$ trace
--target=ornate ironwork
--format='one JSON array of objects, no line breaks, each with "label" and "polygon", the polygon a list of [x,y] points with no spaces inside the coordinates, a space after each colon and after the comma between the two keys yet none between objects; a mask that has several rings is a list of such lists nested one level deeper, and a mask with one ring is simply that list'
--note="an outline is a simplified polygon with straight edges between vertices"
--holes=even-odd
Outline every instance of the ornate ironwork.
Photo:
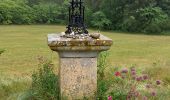
[{"label": "ornate ironwork", "polygon": [[84,12],[85,8],[83,4],[84,2],[81,0],[73,0],[70,2],[69,11],[69,21],[66,32],[64,33],[69,34],[70,34],[74,32],[74,34],[88,34],[88,30],[87,32],[86,27],[84,23]]}]

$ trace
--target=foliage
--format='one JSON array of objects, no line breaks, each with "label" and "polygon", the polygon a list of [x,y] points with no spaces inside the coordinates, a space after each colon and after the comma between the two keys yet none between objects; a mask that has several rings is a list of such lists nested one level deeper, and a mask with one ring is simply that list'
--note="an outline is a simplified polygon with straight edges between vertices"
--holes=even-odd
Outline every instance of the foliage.
[{"label": "foliage", "polygon": [[104,52],[100,54],[98,58],[97,70],[98,78],[99,80],[103,80],[105,76],[104,72],[105,74],[105,70],[108,66],[107,60],[108,52]]},{"label": "foliage", "polygon": [[31,94],[31,96],[32,94],[31,99],[36,100],[41,100],[39,99],[48,100],[58,100],[59,98],[59,89],[58,76],[55,75],[53,71],[53,64],[52,66],[51,62],[43,62],[43,63],[41,62],[43,67],[38,70],[38,72],[35,72],[32,76],[32,81]]},{"label": "foliage", "polygon": [[[111,21],[112,24],[110,25],[112,30],[121,30],[131,32],[142,32],[149,33],[147,32],[155,33],[159,33],[165,30],[167,30],[167,28],[165,29],[161,28],[162,24],[166,24],[167,22],[168,14],[165,10],[165,8],[169,9],[169,7],[167,6],[162,7],[164,3],[164,5],[168,4],[168,2],[165,3],[165,2],[161,4],[160,2],[166,1],[164,0],[146,0],[148,1],[135,0],[135,2],[134,2],[127,0],[106,0],[108,1],[103,0],[103,2],[101,5],[101,10],[105,13],[107,18]],[[168,28],[169,30],[169,27]],[[159,29],[156,29],[157,28]]]},{"label": "foliage", "polygon": [[3,0],[5,1],[1,1],[0,4],[0,23],[3,24],[12,24],[10,23],[17,24],[28,24],[32,23],[32,9],[28,6],[23,3],[11,1],[9,0]]},{"label": "foliage", "polygon": [[161,33],[163,29],[161,28],[162,24],[166,23],[168,16],[160,9],[162,8],[156,7],[147,7],[143,8],[137,9],[136,13],[126,19],[125,20],[122,25],[122,29],[126,31],[133,32],[143,32],[152,34],[153,33]]},{"label": "foliage", "polygon": [[106,80],[105,77],[105,70],[108,66],[107,61],[108,52],[104,52],[100,54],[98,58],[97,72],[98,76],[97,74],[98,78],[97,83],[97,97],[99,100],[103,100],[104,99],[106,94],[104,94],[108,91],[109,87],[110,83],[109,85],[109,80]]},{"label": "foliage", "polygon": [[[100,29],[114,30],[118,30],[130,32],[138,32],[155,34],[156,33],[160,33],[164,31],[170,30],[169,20],[167,20],[170,16],[170,6],[169,8],[170,1],[168,0],[145,0],[143,1],[139,0],[135,0],[134,2],[131,0],[86,0],[85,2],[86,8],[85,19],[88,27],[94,27]],[[1,0],[0,5],[0,24],[67,24],[68,16],[68,10],[69,0]]]},{"label": "foliage", "polygon": [[[57,11],[55,6],[58,6],[56,5],[51,5],[51,6],[49,5],[45,5],[39,4],[41,5],[36,5],[33,7],[36,13],[34,13],[35,17],[35,22],[38,23],[50,23],[55,21],[54,15],[57,15],[58,11]],[[53,7],[54,10],[51,10],[52,6]]]},{"label": "foliage", "polygon": [[159,32],[158,33],[162,32],[161,28],[161,24],[165,23],[168,17],[167,14],[164,13],[161,8],[157,7],[147,7],[143,9],[138,9],[137,12],[139,15],[138,14],[139,18],[138,16],[139,23],[142,22],[143,24],[139,26],[142,26],[144,29],[140,31],[148,32],[153,33]]},{"label": "foliage", "polygon": [[108,20],[103,12],[99,11],[97,12],[95,12],[92,16],[93,20],[91,22],[93,26],[99,28],[97,29],[102,29],[106,28],[111,24],[110,20]]}]

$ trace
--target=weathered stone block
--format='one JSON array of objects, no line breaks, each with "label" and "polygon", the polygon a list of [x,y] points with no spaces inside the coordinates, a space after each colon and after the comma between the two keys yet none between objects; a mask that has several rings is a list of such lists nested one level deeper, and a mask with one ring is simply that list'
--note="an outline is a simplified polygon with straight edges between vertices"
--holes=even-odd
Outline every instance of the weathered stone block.
[{"label": "weathered stone block", "polygon": [[48,37],[48,45],[50,49],[59,53],[60,61],[59,73],[60,79],[60,90],[61,96],[65,97],[69,100],[82,100],[85,96],[85,98],[89,98],[91,100],[95,100],[97,89],[97,57],[100,52],[108,50],[112,44],[112,40],[102,35],[101,34],[99,39],[87,38],[76,39],[63,37],[61,34],[49,34]]},{"label": "weathered stone block", "polygon": [[97,58],[60,58],[60,90],[62,95],[66,96],[71,100],[75,100],[79,99],[81,100],[83,96],[84,97],[90,97],[91,100],[94,100],[97,88]]}]

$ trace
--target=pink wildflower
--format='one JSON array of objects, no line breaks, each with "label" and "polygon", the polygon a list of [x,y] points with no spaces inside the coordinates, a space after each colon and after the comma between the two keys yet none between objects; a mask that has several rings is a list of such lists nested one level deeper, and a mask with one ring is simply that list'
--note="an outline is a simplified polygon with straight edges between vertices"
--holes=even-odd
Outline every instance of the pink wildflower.
[{"label": "pink wildflower", "polygon": [[156,96],[156,92],[154,91],[152,91],[151,94],[152,96]]},{"label": "pink wildflower", "polygon": [[116,72],[115,75],[115,76],[119,77],[117,76],[121,76],[121,73],[120,72]]},{"label": "pink wildflower", "polygon": [[142,81],[144,79],[140,76],[136,78],[136,81]]},{"label": "pink wildflower", "polygon": [[112,96],[108,96],[108,100],[112,100]]},{"label": "pink wildflower", "polygon": [[143,75],[143,79],[146,80],[148,79],[148,75],[144,74],[146,75]]},{"label": "pink wildflower", "polygon": [[128,73],[128,69],[126,68],[125,68],[121,70],[121,73]]},{"label": "pink wildflower", "polygon": [[131,71],[131,75],[136,75],[136,71]]},{"label": "pink wildflower", "polygon": [[143,100],[147,100],[149,99],[145,96],[141,99]]}]

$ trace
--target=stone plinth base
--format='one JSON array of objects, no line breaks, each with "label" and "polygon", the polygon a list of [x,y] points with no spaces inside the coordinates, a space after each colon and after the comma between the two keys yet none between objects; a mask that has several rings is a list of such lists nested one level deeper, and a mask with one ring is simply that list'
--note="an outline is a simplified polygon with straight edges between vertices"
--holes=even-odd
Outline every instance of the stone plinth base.
[{"label": "stone plinth base", "polygon": [[74,100],[78,100],[76,99],[82,100],[82,97],[84,97],[88,98],[92,100],[95,100],[95,96],[97,88],[97,58],[60,58],[60,87],[61,95],[63,96],[67,96],[67,98]]},{"label": "stone plinth base", "polygon": [[50,49],[59,53],[60,61],[59,73],[60,79],[60,90],[61,98],[66,98],[66,100],[82,100],[85,98],[90,100],[94,100],[96,99],[97,85],[97,58],[98,54],[102,51],[108,50],[112,44],[112,40],[102,35],[101,34],[100,39],[94,39],[90,38],[86,39],[82,39],[65,38],[60,35],[62,34],[49,34],[48,37],[48,45]]}]

